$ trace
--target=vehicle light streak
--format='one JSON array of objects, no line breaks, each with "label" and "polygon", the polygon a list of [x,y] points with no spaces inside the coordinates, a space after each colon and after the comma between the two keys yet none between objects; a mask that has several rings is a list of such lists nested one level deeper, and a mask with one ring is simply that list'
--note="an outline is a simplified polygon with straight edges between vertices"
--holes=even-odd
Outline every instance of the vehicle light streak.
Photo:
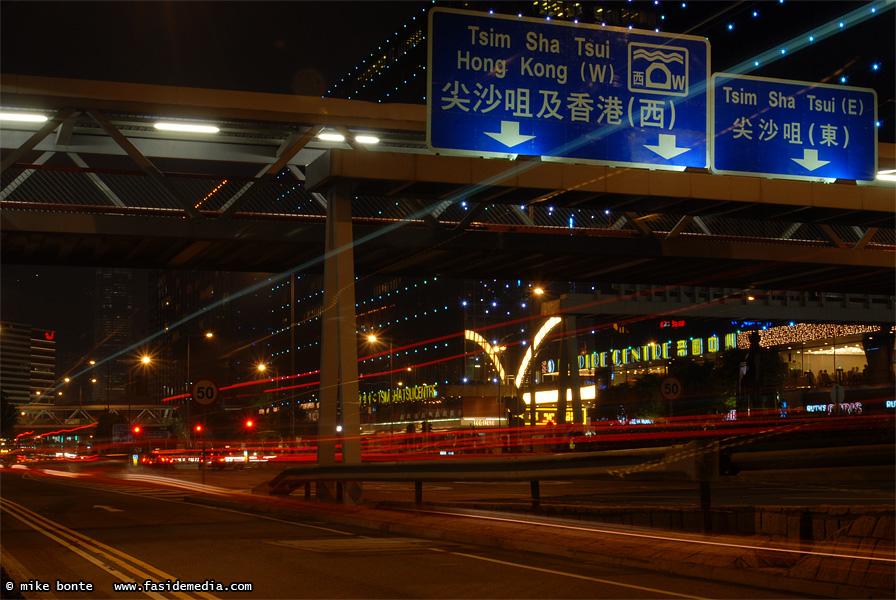
[{"label": "vehicle light streak", "polygon": [[156,476],[126,473],[123,477],[125,480],[149,483],[157,485],[162,485],[190,490],[202,493],[207,493],[221,495],[228,495],[234,492],[228,489],[205,484],[193,483]]},{"label": "vehicle light streak", "polygon": [[97,426],[97,423],[90,424],[68,429],[60,430],[49,432],[42,433],[34,436],[36,438],[37,438],[65,433],[68,433],[84,429]]},{"label": "vehicle light streak", "polygon": [[878,557],[868,555],[848,554],[799,549],[772,547],[680,537],[642,533],[631,531],[623,531],[594,526],[572,525],[534,520],[480,514],[464,511],[436,511],[415,509],[413,512],[453,517],[459,517],[489,521],[541,526],[557,529],[586,532],[670,542],[745,550],[754,550],[804,555],[850,559],[857,559],[896,564],[896,558]]}]

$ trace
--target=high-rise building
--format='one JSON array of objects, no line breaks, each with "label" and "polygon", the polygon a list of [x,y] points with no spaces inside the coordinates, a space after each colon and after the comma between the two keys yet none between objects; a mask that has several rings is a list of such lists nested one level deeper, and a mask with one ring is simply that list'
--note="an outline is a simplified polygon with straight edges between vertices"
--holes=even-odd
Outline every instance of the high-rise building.
[{"label": "high-rise building", "polygon": [[55,398],[50,395],[55,383],[56,360],[55,353],[56,347],[55,332],[49,330],[37,329],[25,324],[3,322],[0,326],[0,381],[3,391],[13,404],[25,404],[42,401],[53,404]]},{"label": "high-rise building", "polygon": [[134,342],[134,310],[133,277],[132,271],[128,269],[97,269],[95,275],[94,334],[94,347],[101,355],[109,358],[98,363],[94,372],[98,383],[94,390],[94,400],[99,403],[111,404],[126,403],[126,391],[130,366],[125,357],[119,355]]},{"label": "high-rise building", "polygon": [[179,271],[155,271],[149,275],[155,292],[150,308],[150,322],[155,331],[163,333],[146,351],[154,357],[149,377],[153,383],[149,388],[159,395],[158,399],[174,397],[189,393],[192,382],[202,378],[212,379],[220,388],[258,377],[258,364],[271,361],[270,337],[275,326],[271,306],[272,289],[265,283],[269,275],[253,273],[197,272]]}]

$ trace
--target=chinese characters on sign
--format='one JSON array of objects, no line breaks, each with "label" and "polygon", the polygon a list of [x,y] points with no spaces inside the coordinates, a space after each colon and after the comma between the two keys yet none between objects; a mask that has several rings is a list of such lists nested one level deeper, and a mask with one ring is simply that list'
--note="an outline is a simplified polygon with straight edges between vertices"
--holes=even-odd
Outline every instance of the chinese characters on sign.
[{"label": "chinese characters on sign", "polygon": [[877,165],[876,91],[867,89],[717,73],[713,75],[713,171],[718,173],[752,175],[780,175],[792,178],[874,180]]},{"label": "chinese characters on sign", "polygon": [[648,33],[616,28],[573,24],[446,9],[430,10],[428,86],[428,145],[437,152],[491,156],[518,154],[577,159],[607,164],[661,167],[708,167],[708,101],[709,45],[705,38]]}]

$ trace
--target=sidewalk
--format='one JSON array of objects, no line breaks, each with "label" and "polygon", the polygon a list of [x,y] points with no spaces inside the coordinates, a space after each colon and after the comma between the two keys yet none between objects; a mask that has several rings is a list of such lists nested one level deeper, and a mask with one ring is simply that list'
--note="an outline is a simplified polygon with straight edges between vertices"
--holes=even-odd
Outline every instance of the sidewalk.
[{"label": "sidewalk", "polygon": [[[273,497],[258,494],[234,493],[226,495],[204,494],[188,497],[188,501],[208,505],[236,508],[286,518],[312,515],[325,520],[394,534],[567,557],[578,560],[655,570],[694,577],[822,597],[849,598],[892,598],[896,592],[896,556],[893,549],[894,523],[892,507],[880,507],[834,532],[823,542],[795,544],[774,535],[739,536],[691,534],[649,527],[579,520],[586,508],[579,504],[567,507],[552,506],[552,513],[562,518],[519,512],[496,512],[497,506],[478,507],[466,502],[463,507],[422,503],[418,508],[413,503],[368,501],[354,506],[305,501],[299,490],[289,497]],[[612,507],[600,506],[601,511],[613,511]]]}]

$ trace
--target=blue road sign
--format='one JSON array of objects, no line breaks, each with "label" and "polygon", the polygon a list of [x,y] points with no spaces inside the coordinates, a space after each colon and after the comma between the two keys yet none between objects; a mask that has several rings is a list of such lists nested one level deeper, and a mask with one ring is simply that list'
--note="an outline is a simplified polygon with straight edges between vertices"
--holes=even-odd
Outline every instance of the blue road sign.
[{"label": "blue road sign", "polygon": [[704,38],[623,29],[438,8],[430,11],[427,110],[427,143],[433,151],[448,154],[491,156],[533,155],[625,166],[644,166],[656,168],[708,167],[709,150],[707,142],[708,120],[709,42]]},{"label": "blue road sign", "polygon": [[746,175],[768,175],[799,179],[821,179],[874,180],[877,168],[877,98],[875,90],[869,89],[718,73],[712,76],[713,101],[712,130],[712,169],[715,173]]}]

